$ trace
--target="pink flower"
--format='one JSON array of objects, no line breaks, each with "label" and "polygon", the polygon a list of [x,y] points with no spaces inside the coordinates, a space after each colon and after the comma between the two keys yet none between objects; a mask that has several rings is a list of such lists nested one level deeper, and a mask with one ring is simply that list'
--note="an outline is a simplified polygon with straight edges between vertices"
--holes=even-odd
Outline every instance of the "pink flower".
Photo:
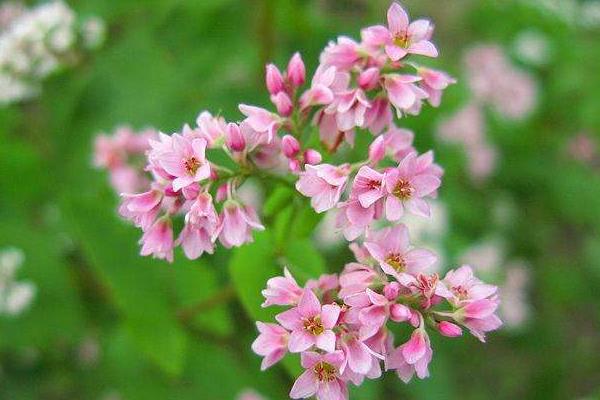
[{"label": "pink flower", "polygon": [[387,369],[395,369],[401,380],[406,383],[410,381],[415,373],[421,380],[429,376],[428,365],[432,358],[432,351],[429,338],[424,329],[416,329],[411,336],[409,341],[397,348],[391,353],[386,361],[386,365]]},{"label": "pink flower", "polygon": [[384,174],[374,170],[367,166],[363,166],[359,170],[353,183],[351,197],[358,199],[362,207],[367,208],[386,195],[386,192],[384,186]]},{"label": "pink flower", "polygon": [[219,225],[219,219],[213,204],[211,195],[207,193],[200,193],[197,197],[185,217],[185,225],[176,243],[181,245],[186,256],[190,259],[195,259],[201,256],[205,252],[213,254],[215,236]]},{"label": "pink flower", "polygon": [[394,124],[391,124],[386,132],[383,134],[386,150],[393,158],[395,160],[399,162],[410,153],[415,151],[413,146],[414,134],[412,131],[405,129],[396,127]]},{"label": "pink flower", "polygon": [[416,114],[421,106],[421,102],[428,97],[428,93],[417,85],[414,83],[421,81],[420,77],[411,75],[389,74],[385,76],[384,86],[391,104],[396,108],[398,115],[403,113]]},{"label": "pink flower", "polygon": [[344,354],[340,351],[336,351],[331,353],[322,355],[315,352],[304,352],[301,356],[301,363],[305,371],[295,382],[289,394],[292,399],[298,399],[316,396],[317,400],[348,400],[348,393],[346,383],[340,379],[340,370],[344,362]]},{"label": "pink flower", "polygon": [[369,266],[358,263],[348,263],[344,268],[344,269],[340,275],[339,282],[341,289],[338,295],[343,299],[351,295],[362,292],[371,285],[378,276],[376,272]]},{"label": "pink flower", "polygon": [[320,65],[313,76],[310,89],[303,93],[300,99],[300,103],[301,109],[317,105],[327,105],[333,102],[335,98],[335,93],[347,90],[351,76],[347,73],[338,71],[334,66],[325,67],[324,65]]},{"label": "pink flower", "polygon": [[452,297],[448,299],[454,306],[462,306],[470,302],[487,298],[497,293],[497,287],[492,285],[486,284],[481,281],[475,276],[471,267],[467,265],[464,265],[457,269],[448,271],[443,281],[452,294]]},{"label": "pink flower", "polygon": [[278,324],[270,323],[256,322],[256,325],[260,333],[256,340],[252,344],[252,349],[255,353],[264,357],[261,366],[261,370],[264,370],[270,367],[282,359],[287,352],[287,349],[289,337],[289,332],[279,325]]},{"label": "pink flower", "polygon": [[336,304],[328,304],[321,306],[321,303],[312,290],[305,289],[297,307],[292,308],[277,315],[276,320],[284,327],[292,331],[289,342],[289,351],[295,353],[307,350],[314,346],[327,352],[331,352],[335,351],[336,337],[332,329],[336,325],[340,312],[340,307]]},{"label": "pink flower", "polygon": [[174,191],[178,191],[185,187],[209,177],[210,175],[210,165],[205,157],[205,151],[207,143],[205,139],[195,139],[191,140],[178,134],[171,135],[171,148],[167,149],[158,156],[158,163],[166,172],[175,178],[172,183]]},{"label": "pink flower", "polygon": [[388,193],[385,206],[387,220],[396,221],[404,214],[404,208],[414,214],[428,217],[430,214],[430,209],[428,203],[422,198],[429,196],[437,190],[441,183],[440,179],[432,173],[419,171],[420,167],[415,154],[411,153],[402,160],[398,167],[387,171],[385,178],[385,186]]},{"label": "pink flower", "polygon": [[284,268],[284,276],[271,278],[267,282],[267,288],[261,292],[265,299],[261,307],[267,307],[273,305],[297,305],[304,291],[299,286],[287,268]]},{"label": "pink flower", "polygon": [[340,340],[340,346],[345,356],[345,365],[356,374],[367,375],[372,368],[372,364],[378,362],[373,358],[374,352],[361,340],[360,340],[358,332],[346,332],[341,335]]},{"label": "pink flower", "polygon": [[296,184],[296,189],[303,195],[311,198],[311,205],[319,214],[334,207],[339,201],[347,180],[349,172],[349,165],[345,164],[338,166],[328,164],[312,165],[307,164],[305,171],[300,174],[300,177]]},{"label": "pink flower", "polygon": [[271,142],[275,136],[281,124],[281,120],[279,116],[262,108],[243,104],[239,104],[240,111],[247,117],[244,121],[255,131],[262,134],[266,134],[267,142]]},{"label": "pink flower", "polygon": [[154,221],[160,210],[160,206],[163,198],[163,192],[156,189],[149,190],[151,191],[138,194],[122,194],[122,202],[119,209],[119,212],[121,216],[134,222],[134,224],[144,230],[148,229]]},{"label": "pink flower", "polygon": [[360,47],[355,41],[347,37],[339,37],[336,42],[331,41],[320,55],[320,64],[327,67],[332,66],[345,71],[350,70],[361,57],[359,53]]},{"label": "pink flower", "polygon": [[482,342],[485,342],[485,332],[492,331],[498,329],[502,324],[502,322],[495,313],[499,304],[498,296],[494,296],[490,298],[478,300],[468,303],[462,308],[454,312],[456,320],[460,322],[469,329],[470,332]]},{"label": "pink flower", "polygon": [[433,26],[428,20],[418,20],[409,24],[409,18],[407,13],[398,3],[394,2],[390,7],[387,14],[389,35],[385,49],[387,55],[393,61],[397,61],[409,54],[416,54],[431,57],[437,57],[438,53],[436,48],[429,40],[433,31]]},{"label": "pink flower", "polygon": [[356,89],[338,93],[334,101],[330,106],[326,108],[325,112],[331,114],[335,114],[337,126],[339,131],[348,131],[356,127],[363,127],[365,120],[365,114],[367,109],[371,107],[370,101],[369,100],[361,89]]},{"label": "pink flower", "polygon": [[440,105],[443,91],[445,89],[451,84],[456,83],[456,80],[444,72],[428,68],[420,67],[417,72],[422,79],[421,86],[427,93],[429,102],[432,106],[437,107]]},{"label": "pink flower", "polygon": [[250,206],[244,206],[234,200],[229,200],[225,202],[220,218],[220,224],[217,231],[219,232],[219,239],[225,248],[238,247],[245,243],[252,242],[252,229],[264,231],[264,227],[260,222],[254,209]]},{"label": "pink flower", "polygon": [[387,228],[382,236],[379,240],[365,243],[365,245],[374,259],[378,261],[383,271],[397,279],[402,284],[407,286],[414,281],[414,277],[432,265],[437,261],[437,257],[433,252],[423,249],[411,249],[409,239],[408,228],[402,223],[391,228]]},{"label": "pink flower", "polygon": [[159,219],[145,232],[140,241],[142,248],[140,253],[143,257],[152,254],[154,258],[165,259],[171,263],[173,260],[173,249],[174,247],[172,226],[170,218],[164,217]]},{"label": "pink flower", "polygon": [[376,135],[380,134],[382,130],[389,126],[392,123],[393,117],[389,101],[382,96],[371,101],[371,107],[366,110],[365,117],[365,125],[372,133]]},{"label": "pink flower", "polygon": [[196,123],[198,127],[197,132],[199,132],[199,137],[204,138],[207,142],[207,146],[210,148],[215,148],[221,145],[226,134],[226,121],[221,117],[213,117],[208,111],[203,111],[197,116]]}]

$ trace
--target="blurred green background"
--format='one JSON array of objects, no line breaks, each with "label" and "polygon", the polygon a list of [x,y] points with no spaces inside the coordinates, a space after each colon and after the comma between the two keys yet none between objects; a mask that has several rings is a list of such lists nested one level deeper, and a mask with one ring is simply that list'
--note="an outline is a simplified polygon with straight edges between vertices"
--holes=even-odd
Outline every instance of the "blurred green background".
[{"label": "blurred green background", "polygon": [[[258,235],[256,244],[231,252],[220,250],[193,263],[178,253],[173,265],[137,256],[139,232],[116,217],[117,197],[109,186],[107,175],[91,167],[94,135],[126,122],[139,130],[149,125],[170,133],[185,123],[193,123],[200,110],[206,109],[237,121],[237,103],[268,104],[263,82],[264,63],[274,61],[283,67],[295,50],[301,52],[310,72],[314,71],[321,49],[339,34],[358,38],[360,27],[384,22],[389,1],[371,0],[138,0],[84,0],[67,2],[79,13],[99,15],[109,26],[104,46],[77,67],[46,80],[40,98],[0,109],[0,248],[22,248],[26,258],[18,277],[33,282],[38,290],[30,307],[19,316],[0,316],[0,399],[234,399],[244,388],[252,388],[270,399],[284,399],[293,379],[281,365],[263,373],[249,347],[256,334],[252,318],[266,319],[273,314],[252,306],[260,303],[260,289],[281,263],[291,261],[307,277],[324,270],[339,271],[351,255],[343,246],[320,252],[305,238],[319,220],[308,210],[295,217],[274,202],[263,217],[270,233]],[[418,150],[435,149],[438,162],[447,169],[440,197],[448,212],[448,227],[442,245],[452,265],[469,246],[490,237],[500,237],[505,245],[505,258],[526,260],[530,281],[525,296],[530,312],[522,326],[493,333],[485,345],[470,337],[448,340],[433,339],[434,352],[430,379],[405,385],[392,374],[354,390],[351,399],[600,399],[600,159],[598,154],[587,160],[574,159],[568,151],[572,138],[585,131],[592,143],[600,139],[600,21],[578,11],[596,1],[519,1],[407,0],[403,3],[413,16],[428,16],[436,22],[435,41],[442,54],[435,64],[459,78],[459,84],[449,89],[440,109],[427,108],[419,117],[402,120],[399,124],[415,130]],[[534,111],[521,121],[505,121],[491,113],[486,120],[488,139],[499,151],[498,167],[486,182],[475,184],[468,178],[463,150],[435,139],[436,124],[468,102],[462,59],[466,48],[481,42],[503,45],[515,65],[533,75],[539,90]],[[550,56],[544,65],[527,65],[514,53],[516,36],[522,31],[534,31],[546,40]],[[510,206],[498,217],[498,201]]]}]

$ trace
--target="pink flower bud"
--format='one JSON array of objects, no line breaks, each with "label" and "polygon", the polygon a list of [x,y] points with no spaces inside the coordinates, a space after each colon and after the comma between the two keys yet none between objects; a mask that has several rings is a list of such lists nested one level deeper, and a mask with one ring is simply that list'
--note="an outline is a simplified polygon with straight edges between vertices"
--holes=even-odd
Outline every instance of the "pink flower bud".
[{"label": "pink flower bud", "polygon": [[235,152],[243,151],[246,145],[245,139],[238,125],[234,123],[229,123],[227,127],[227,132],[226,143],[229,149]]},{"label": "pink flower bud", "polygon": [[390,308],[390,317],[393,321],[398,322],[402,322],[407,321],[411,318],[412,314],[411,310],[407,306],[400,304],[393,304]]},{"label": "pink flower bud", "polygon": [[400,291],[400,286],[398,282],[391,282],[384,287],[383,292],[384,296],[389,300],[391,301],[395,300],[398,296]]},{"label": "pink flower bud", "polygon": [[375,67],[371,67],[360,74],[358,78],[358,83],[362,89],[367,90],[372,89],[376,87],[379,81],[380,77],[379,69]]},{"label": "pink flower bud", "polygon": [[417,312],[413,310],[411,310],[411,313],[409,321],[412,326],[416,328],[419,327],[420,323],[420,314]]},{"label": "pink flower bud", "polygon": [[295,159],[290,159],[288,163],[289,170],[295,173],[297,173],[301,171],[301,165],[299,160]]},{"label": "pink flower bud", "polygon": [[283,91],[271,96],[272,103],[276,106],[278,113],[282,116],[286,117],[292,114],[293,109],[293,105],[291,100],[287,93]]},{"label": "pink flower bud", "polygon": [[217,180],[219,178],[218,174],[214,168],[211,168],[211,173],[209,179],[212,180]]},{"label": "pink flower bud", "polygon": [[217,202],[221,202],[227,199],[228,191],[228,183],[225,183],[218,187],[216,194],[216,200]]},{"label": "pink flower bud", "polygon": [[273,64],[268,64],[266,67],[266,85],[268,90],[271,95],[274,95],[284,90],[284,82],[283,77],[281,73],[277,67]]},{"label": "pink flower bud", "polygon": [[302,85],[305,81],[305,73],[306,75],[304,63],[299,53],[295,53],[291,59],[288,65],[287,72],[287,79],[293,86],[297,87]]},{"label": "pink flower bud", "polygon": [[372,165],[376,164],[384,158],[385,154],[385,145],[384,136],[380,135],[373,141],[369,147],[369,159]]},{"label": "pink flower bud", "polygon": [[445,321],[441,321],[437,326],[437,327],[439,331],[443,336],[450,337],[454,337],[461,336],[462,334],[462,329],[457,325],[453,323]]},{"label": "pink flower bud", "polygon": [[317,151],[313,149],[307,149],[304,153],[304,159],[305,163],[312,165],[316,165],[320,163],[322,159],[322,158],[321,154]]},{"label": "pink flower bud", "polygon": [[297,139],[291,135],[285,135],[282,139],[281,144],[284,155],[288,158],[295,158],[300,150],[300,145]]}]

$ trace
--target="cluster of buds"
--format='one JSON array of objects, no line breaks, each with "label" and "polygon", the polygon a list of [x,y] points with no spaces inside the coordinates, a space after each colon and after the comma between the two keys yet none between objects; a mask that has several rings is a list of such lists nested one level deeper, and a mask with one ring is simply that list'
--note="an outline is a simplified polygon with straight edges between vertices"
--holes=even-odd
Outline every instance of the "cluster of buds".
[{"label": "cluster of buds", "polygon": [[0,6],[0,104],[7,104],[31,98],[39,93],[41,82],[48,76],[60,69],[77,62],[83,51],[97,48],[103,40],[104,32],[104,23],[99,19],[94,17],[83,20],[78,18],[74,11],[61,1],[52,1],[30,9],[17,2],[7,2]]},{"label": "cluster of buds", "polygon": [[[360,385],[365,378],[374,379],[382,376],[382,370],[394,370],[403,382],[409,382],[414,375],[422,379],[429,375],[428,369],[433,353],[428,331],[436,331],[447,338],[461,336],[464,328],[483,342],[485,334],[500,327],[502,323],[495,313],[499,304],[496,286],[485,284],[474,276],[471,267],[465,265],[450,271],[441,280],[436,272],[431,274],[426,271],[437,258],[431,251],[411,247],[407,228],[401,224],[368,234],[364,243],[352,245],[357,261],[346,265],[339,275],[325,275],[301,287],[286,269],[284,276],[270,279],[263,293],[265,300],[263,306],[284,306],[291,307],[275,316],[277,323],[256,322],[260,335],[252,345],[253,351],[264,357],[261,368],[266,369],[281,360],[288,352],[301,354],[301,363],[306,370],[296,381],[289,395],[293,399],[315,396],[320,400],[331,399],[348,399],[348,384]],[[404,324],[411,332],[397,344],[393,334],[395,324]]]}]

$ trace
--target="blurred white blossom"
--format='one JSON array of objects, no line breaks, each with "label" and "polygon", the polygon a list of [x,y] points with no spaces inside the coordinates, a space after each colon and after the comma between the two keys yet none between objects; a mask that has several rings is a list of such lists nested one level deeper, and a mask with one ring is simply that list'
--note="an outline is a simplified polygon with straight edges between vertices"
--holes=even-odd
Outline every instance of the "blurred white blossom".
[{"label": "blurred white blossom", "polygon": [[26,281],[16,281],[16,275],[18,270],[24,262],[24,254],[20,249],[12,248],[6,248],[0,252],[0,315],[17,315],[23,312],[29,306],[32,301],[36,291],[36,287],[33,283]]}]

